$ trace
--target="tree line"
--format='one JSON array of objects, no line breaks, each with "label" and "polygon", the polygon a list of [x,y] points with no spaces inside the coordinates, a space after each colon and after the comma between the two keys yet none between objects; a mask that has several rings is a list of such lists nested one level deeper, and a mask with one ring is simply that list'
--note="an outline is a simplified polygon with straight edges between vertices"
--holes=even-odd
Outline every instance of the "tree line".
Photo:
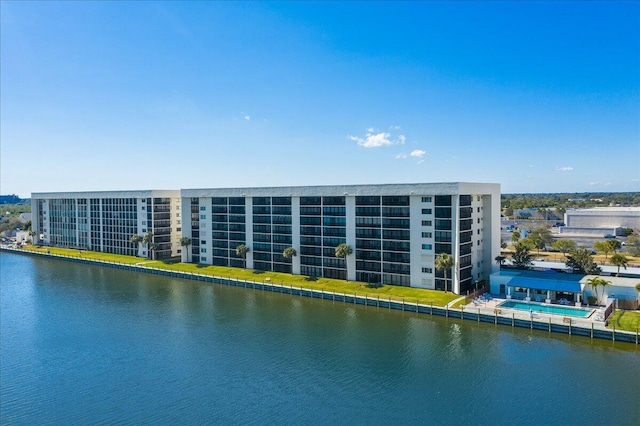
[{"label": "tree line", "polygon": [[606,193],[600,192],[595,192],[591,193],[546,193],[528,194],[524,193],[520,194],[501,194],[501,201],[502,209],[507,210],[533,208],[558,208],[566,210],[568,208],[586,208],[595,207],[618,206],[635,207],[640,206],[640,192],[634,192]]}]

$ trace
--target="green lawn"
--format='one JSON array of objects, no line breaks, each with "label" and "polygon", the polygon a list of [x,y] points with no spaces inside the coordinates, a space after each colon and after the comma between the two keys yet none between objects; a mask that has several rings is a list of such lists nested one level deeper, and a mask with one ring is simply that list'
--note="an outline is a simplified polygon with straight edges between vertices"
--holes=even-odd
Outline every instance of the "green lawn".
[{"label": "green lawn", "polygon": [[389,285],[371,287],[365,283],[325,278],[310,279],[309,277],[275,272],[259,272],[237,268],[157,261],[153,261],[143,258],[89,251],[49,247],[41,247],[27,246],[25,250],[44,252],[49,250],[51,254],[63,255],[130,264],[141,264],[145,266],[176,271],[187,272],[259,282],[267,282],[300,288],[322,290],[350,294],[367,295],[371,297],[378,296],[382,299],[402,300],[413,303],[430,304],[437,306],[443,306],[460,296],[446,292]]},{"label": "green lawn", "polygon": [[614,325],[616,330],[623,330],[635,332],[640,328],[640,311],[618,310],[610,317],[608,327],[613,329]]}]

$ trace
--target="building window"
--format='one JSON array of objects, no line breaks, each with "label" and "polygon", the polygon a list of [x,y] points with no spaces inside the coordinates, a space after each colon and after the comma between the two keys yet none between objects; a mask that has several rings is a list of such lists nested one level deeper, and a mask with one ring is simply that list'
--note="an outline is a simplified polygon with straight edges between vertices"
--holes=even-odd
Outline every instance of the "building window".
[{"label": "building window", "polygon": [[429,197],[422,197],[422,202],[430,202],[428,203],[432,202],[432,197],[428,196]]},{"label": "building window", "polygon": [[206,219],[206,215],[202,214],[201,216],[200,214],[200,219],[205,220]]},{"label": "building window", "polygon": [[200,206],[200,211],[206,211],[206,206]]},{"label": "building window", "polygon": [[432,250],[432,244],[422,244],[422,249],[425,250]]},{"label": "building window", "polygon": [[422,237],[425,238],[432,238],[432,232],[422,232]]},{"label": "building window", "polygon": [[207,261],[207,258],[205,257],[200,257],[200,261],[203,262]]},{"label": "building window", "polygon": [[429,274],[433,273],[433,269],[428,267],[422,267],[422,273],[429,273]]},{"label": "building window", "polygon": [[432,214],[432,209],[430,208],[425,208],[427,209],[422,209],[422,214]]},{"label": "building window", "polygon": [[430,220],[423,220],[422,222],[422,226],[432,226],[432,221]]},{"label": "building window", "polygon": [[200,248],[200,253],[206,253],[206,248]]}]

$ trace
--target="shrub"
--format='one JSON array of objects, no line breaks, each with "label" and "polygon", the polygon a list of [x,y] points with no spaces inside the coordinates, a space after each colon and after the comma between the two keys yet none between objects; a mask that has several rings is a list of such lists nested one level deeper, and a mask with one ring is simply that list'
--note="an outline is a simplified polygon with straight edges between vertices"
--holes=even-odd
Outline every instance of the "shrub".
[{"label": "shrub", "polygon": [[587,299],[588,304],[591,305],[596,305],[597,303],[597,298],[594,296],[588,296]]}]

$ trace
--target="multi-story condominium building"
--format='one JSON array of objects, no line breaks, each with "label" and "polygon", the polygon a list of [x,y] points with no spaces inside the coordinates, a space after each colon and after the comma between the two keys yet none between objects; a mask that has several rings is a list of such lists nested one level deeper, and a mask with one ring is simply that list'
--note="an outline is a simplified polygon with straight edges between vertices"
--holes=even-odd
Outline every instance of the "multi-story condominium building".
[{"label": "multi-story condominium building", "polygon": [[[182,254],[184,261],[299,274],[315,277],[325,277],[453,291],[459,294],[472,290],[478,281],[487,280],[495,265],[494,258],[500,254],[500,186],[496,184],[468,183],[436,183],[432,184],[403,184],[221,189],[181,189],[183,222],[182,235],[191,238],[191,250]],[[455,267],[446,274],[435,267],[435,258],[440,252],[453,256]],[[335,248],[345,242],[354,252],[345,259],[335,257]],[[244,244],[249,250],[243,259],[236,254],[236,248]],[[286,259],[282,253],[291,246],[297,251],[297,255]]]},{"label": "multi-story condominium building", "polygon": [[148,232],[153,232],[153,242],[157,245],[152,257],[159,259],[164,259],[180,255],[181,217],[180,190],[151,190],[147,191],[70,192],[66,193],[32,193],[32,212],[35,243],[92,250],[118,254],[148,256],[148,244],[132,243],[130,238],[134,235],[142,236]]}]

